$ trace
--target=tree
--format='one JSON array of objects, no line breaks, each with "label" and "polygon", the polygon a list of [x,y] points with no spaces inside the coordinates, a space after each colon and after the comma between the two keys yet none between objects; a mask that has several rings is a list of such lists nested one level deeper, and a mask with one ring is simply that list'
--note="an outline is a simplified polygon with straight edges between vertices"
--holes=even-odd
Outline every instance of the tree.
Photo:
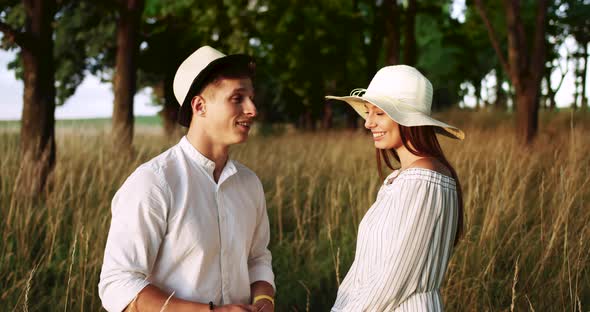
[{"label": "tree", "polygon": [[[266,68],[271,74],[272,84],[277,86],[272,102],[273,110],[284,109],[286,120],[297,121],[297,127],[314,129],[320,117],[324,126],[331,125],[330,115],[335,111],[324,99],[327,90],[350,89],[350,85],[366,84],[366,72],[360,70],[365,68],[365,58],[361,57],[365,50],[360,47],[362,38],[361,33],[365,30],[364,15],[369,12],[365,7],[371,4],[361,3],[361,10],[355,10],[350,2],[316,1],[303,6],[297,1],[260,1],[251,11],[257,13],[255,29],[250,31],[250,38],[257,44],[251,45],[251,50],[258,60],[260,68]],[[371,34],[367,33],[366,44],[371,44]],[[257,80],[257,84],[262,85],[267,82]],[[381,49],[377,49],[374,53],[378,54]],[[339,25],[337,32],[334,25]]]},{"label": "tree", "polygon": [[494,106],[494,110],[501,112],[506,112],[507,108],[507,95],[503,88],[503,84],[505,80],[501,67],[498,63],[494,70],[495,75],[496,79],[496,85],[495,89],[496,93],[496,97]]},{"label": "tree", "polygon": [[[28,196],[36,196],[44,189],[49,175],[54,167],[56,151],[54,129],[55,119],[54,115],[55,107],[55,71],[53,53],[53,28],[52,24],[56,10],[56,4],[54,0],[24,0],[22,3],[25,15],[24,29],[22,31],[0,20],[0,29],[4,34],[6,40],[19,46],[22,62],[24,86],[23,103],[23,112],[21,121],[20,142],[21,163],[16,190]],[[9,9],[3,9],[4,14],[10,15]]]},{"label": "tree", "polygon": [[114,143],[116,147],[127,149],[131,147],[133,136],[134,119],[133,110],[133,101],[136,90],[137,68],[137,58],[139,47],[139,30],[140,22],[144,6],[144,0],[120,0],[118,9],[119,15],[117,23],[117,47],[115,72],[113,80],[114,92],[114,106],[112,122],[112,128]]},{"label": "tree", "polygon": [[[473,41],[470,41],[465,31],[466,26],[451,17],[448,6],[438,2],[421,2],[416,17],[415,35],[418,54],[417,61],[415,65],[433,84],[434,90],[432,107],[433,111],[446,109],[458,102],[460,85],[471,77],[467,75],[480,67],[480,60],[473,57],[480,54],[485,54],[485,49],[472,54]],[[482,71],[478,70],[477,76],[482,75]]]},{"label": "tree", "polygon": [[405,11],[404,38],[404,49],[403,60],[404,64],[412,66],[416,65],[417,57],[417,48],[416,42],[415,29],[417,9],[417,0],[408,0],[408,5]]},{"label": "tree", "polygon": [[400,30],[400,9],[398,5],[397,0],[384,0],[384,7],[386,14],[386,21],[385,25],[386,29],[386,63],[390,65],[395,65],[400,63],[400,41],[401,37]]},{"label": "tree", "polygon": [[[79,29],[71,35],[84,38],[85,49],[85,68],[91,73],[100,77],[103,82],[112,82],[114,93],[114,106],[112,120],[112,133],[113,145],[119,150],[130,150],[133,137],[133,100],[137,87],[137,72],[139,43],[141,38],[140,33],[140,24],[145,3],[144,0],[123,0],[95,1],[81,0],[72,2],[83,4],[84,11],[81,16],[75,15],[75,19],[81,20]],[[67,20],[74,19],[74,16],[69,16]]]},{"label": "tree", "polygon": [[[562,85],[567,73],[567,69],[562,69],[561,65],[557,63],[557,66],[560,70],[560,78],[557,86],[554,89],[551,84],[551,76],[553,67],[549,66],[546,66],[544,79],[545,79],[547,87],[547,93],[545,101],[545,107],[551,111],[554,111],[556,108],[556,104],[555,97]],[[558,61],[555,62],[558,63]]]},{"label": "tree", "polygon": [[[569,36],[569,28],[567,24],[567,16],[562,1],[553,1],[548,7],[546,31],[547,59],[544,70],[544,77],[546,94],[543,94],[542,107],[552,111],[556,108],[555,96],[561,87],[568,71],[569,58],[571,53],[567,52],[567,58],[565,62],[565,68],[563,68],[559,51],[560,48],[565,48],[567,51],[567,46],[564,46],[565,39]],[[557,70],[559,70],[560,77],[557,85],[554,89],[551,77]]]},{"label": "tree", "polygon": [[[370,1],[366,6],[366,14],[370,19],[367,20],[367,28],[368,32],[361,33],[361,43],[364,50],[364,54],[366,58],[366,73],[367,81],[370,81],[378,69],[380,52],[381,52],[383,45],[383,41],[385,21],[385,16],[383,8],[384,4],[379,5],[376,1]],[[364,3],[358,2],[357,5],[361,5]],[[359,11],[363,9],[362,7],[358,7]]]},{"label": "tree", "polygon": [[84,0],[79,2],[84,4],[85,11],[81,19],[81,26],[76,35],[85,38],[86,45],[90,47],[86,52],[86,67],[92,74],[100,76],[103,81],[112,81],[114,93],[114,106],[112,120],[112,133],[113,145],[119,150],[130,150],[133,137],[133,100],[137,87],[137,71],[139,43],[141,38],[140,33],[140,26],[145,0],[112,0],[101,2]]},{"label": "tree", "polygon": [[21,149],[23,154],[20,178],[25,185],[30,185],[30,188],[18,187],[32,196],[43,189],[55,158],[54,127],[54,116],[55,106],[63,105],[83,80],[86,70],[93,68],[95,62],[89,62],[89,55],[97,55],[103,44],[95,37],[109,32],[102,23],[103,18],[94,8],[92,1],[79,0],[75,1],[22,1],[6,1],[0,12],[0,23],[4,35],[2,47],[6,49],[21,48],[17,58],[9,64],[9,68],[14,70],[17,78],[23,80],[25,85],[21,131]]},{"label": "tree", "polygon": [[498,58],[504,70],[508,75],[515,89],[515,102],[517,114],[517,134],[521,142],[528,144],[532,142],[536,135],[538,127],[538,111],[540,91],[540,83],[543,76],[545,57],[545,27],[548,4],[547,0],[538,0],[537,6],[533,39],[532,43],[528,43],[522,15],[520,1],[503,0],[504,9],[506,17],[508,44],[508,58],[506,59],[502,50],[494,28],[491,24],[484,6],[481,0],[475,0],[476,8],[487,28],[490,40],[496,52]]},{"label": "tree", "polygon": [[[456,45],[459,49],[458,55],[451,59],[460,60],[456,66],[458,72],[455,74],[463,77],[464,81],[469,83],[475,88],[476,102],[476,109],[478,109],[482,100],[484,101],[484,105],[490,103],[489,99],[483,99],[481,95],[483,79],[494,70],[496,77],[496,102],[493,108],[499,111],[506,111],[506,102],[505,95],[502,88],[503,78],[494,50],[490,45],[487,36],[487,29],[476,16],[477,14],[472,7],[465,8],[465,21],[458,27],[452,27],[446,32],[458,32],[455,40]],[[496,12],[501,9],[497,4],[488,6],[488,10],[492,10]],[[492,20],[492,24],[497,25],[502,21]]]},{"label": "tree", "polygon": [[588,46],[590,42],[590,3],[583,1],[575,1],[571,0],[566,2],[568,3],[568,8],[566,12],[565,23],[568,27],[570,32],[575,38],[579,46],[575,54],[575,56],[579,65],[576,69],[576,82],[581,86],[575,89],[581,89],[579,93],[581,107],[588,109],[588,98],[586,95],[586,78],[588,70],[588,59],[589,55]]},{"label": "tree", "polygon": [[[138,82],[138,87],[152,87],[156,96],[155,102],[163,106],[159,114],[164,127],[164,133],[168,136],[172,136],[179,128],[177,124],[177,116],[179,105],[173,93],[173,80],[178,66],[192,53],[200,46],[207,44],[215,47],[226,53],[231,53],[240,49],[243,45],[244,39],[232,34],[241,31],[247,32],[251,26],[233,27],[226,21],[230,20],[228,11],[237,11],[230,6],[239,7],[234,3],[228,3],[229,7],[220,0],[213,5],[190,0],[182,1],[161,1],[147,0],[143,20],[141,27],[143,46],[139,53]],[[242,17],[234,16],[231,20],[233,24]]]}]

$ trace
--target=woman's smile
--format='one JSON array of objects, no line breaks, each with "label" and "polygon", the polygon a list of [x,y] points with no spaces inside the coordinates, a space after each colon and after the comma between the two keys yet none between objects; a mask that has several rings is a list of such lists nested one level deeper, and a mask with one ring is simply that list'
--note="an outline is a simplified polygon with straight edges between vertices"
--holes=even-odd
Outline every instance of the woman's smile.
[{"label": "woman's smile", "polygon": [[375,140],[379,140],[384,136],[386,132],[384,131],[372,131],[373,139]]}]

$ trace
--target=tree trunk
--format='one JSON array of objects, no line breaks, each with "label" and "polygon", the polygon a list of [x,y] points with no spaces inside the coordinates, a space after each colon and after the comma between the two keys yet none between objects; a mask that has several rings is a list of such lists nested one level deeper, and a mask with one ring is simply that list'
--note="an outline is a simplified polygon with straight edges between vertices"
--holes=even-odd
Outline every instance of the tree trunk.
[{"label": "tree trunk", "polygon": [[[547,14],[548,0],[537,0],[537,10],[535,18],[535,31],[533,36],[527,36],[521,15],[520,1],[504,0],[504,4],[507,26],[508,48],[508,60],[505,59],[494,30],[487,15],[481,0],[475,0],[475,5],[485,24],[491,41],[502,66],[508,74],[516,92],[514,104],[517,112],[517,135],[525,145],[531,144],[535,136],[538,125],[538,103],[540,91],[540,85],[545,65],[545,27]],[[533,39],[530,52],[526,41],[529,37]]]},{"label": "tree trunk", "polygon": [[386,19],[385,20],[387,44],[386,45],[386,63],[389,65],[396,65],[400,63],[400,37],[399,8],[396,0],[384,0],[384,6]]},{"label": "tree trunk", "polygon": [[313,114],[310,108],[305,108],[304,113],[299,117],[299,121],[300,127],[306,130],[315,130],[315,120],[313,116]]},{"label": "tree trunk", "polygon": [[53,29],[51,24],[54,18],[56,5],[54,0],[23,0],[26,14],[25,29],[24,35],[29,39],[21,47],[21,56],[23,61],[24,73],[23,111],[22,115],[20,141],[21,163],[17,181],[17,190],[20,194],[32,197],[37,196],[45,188],[47,180],[54,167],[56,150],[54,133],[55,115],[55,72],[53,56]]},{"label": "tree trunk", "polygon": [[350,109],[346,110],[346,127],[349,129],[359,129],[358,122],[358,114],[353,110]]},{"label": "tree trunk", "polygon": [[407,9],[405,13],[405,29],[404,42],[404,57],[403,62],[407,65],[414,66],[417,60],[416,51],[415,25],[415,21],[417,10],[417,0],[409,0]]},{"label": "tree trunk", "polygon": [[[358,128],[357,123],[358,115],[355,111],[351,109],[347,109],[346,111],[345,109],[346,123],[346,128],[351,129],[356,129]],[[357,0],[353,0],[352,3],[352,7],[356,9],[358,9],[358,2]],[[348,71],[344,71],[344,75],[345,75],[342,80],[343,81],[348,81]],[[360,44],[364,44],[363,40]],[[343,52],[346,53],[350,53],[347,51]]]},{"label": "tree trunk", "polygon": [[324,101],[324,108],[322,118],[322,128],[325,129],[332,129],[333,127],[333,112],[332,105],[331,101]]},{"label": "tree trunk", "polygon": [[177,120],[178,120],[179,105],[176,100],[174,96],[172,87],[173,85],[173,73],[171,74],[167,74],[165,78],[162,82],[162,85],[157,87],[161,90],[161,96],[164,100],[163,109],[158,113],[162,121],[164,133],[168,138],[172,137],[178,128]]},{"label": "tree trunk", "polygon": [[162,119],[164,135],[167,137],[173,137],[177,129],[178,129],[177,122],[178,105],[174,102],[170,102],[169,100],[165,100],[162,110],[158,113]]},{"label": "tree trunk", "polygon": [[582,81],[581,108],[584,110],[590,110],[588,104],[588,98],[586,94],[587,73],[588,59],[589,55],[588,54],[588,44],[586,41],[585,43],[581,43],[582,48],[583,64],[582,77]]},{"label": "tree trunk", "polygon": [[364,34],[361,33],[361,40],[362,44],[365,48],[365,54],[367,58],[367,81],[370,81],[373,77],[377,70],[378,57],[383,45],[384,25],[384,19],[382,10],[383,8],[374,3],[373,6],[374,18],[372,27],[371,31],[370,44],[366,45],[364,42]]},{"label": "tree trunk", "polygon": [[518,124],[517,128],[517,132],[522,142],[528,145],[532,142],[536,135],[538,127],[538,103],[540,92],[540,86],[545,66],[545,27],[547,11],[547,0],[539,1],[537,9],[535,31],[532,54],[529,61],[529,56],[524,27],[520,14],[520,3],[509,0],[505,0],[509,47],[508,51],[512,81],[515,87],[516,94],[515,98],[516,102],[517,120]]},{"label": "tree trunk", "polygon": [[130,150],[133,137],[134,118],[133,111],[133,100],[136,90],[137,62],[139,29],[140,21],[144,5],[144,0],[125,0],[121,5],[119,18],[117,26],[117,45],[116,64],[114,82],[114,106],[112,122],[113,141],[116,148],[126,150]]},{"label": "tree trunk", "polygon": [[516,93],[515,97],[516,101],[517,121],[517,131],[520,137],[520,142],[530,143],[536,135],[538,128],[538,102],[539,98],[538,94],[539,88],[532,84],[528,88],[523,90],[516,89]]},{"label": "tree trunk", "polygon": [[551,111],[551,105],[552,100],[551,100],[554,96],[553,90],[551,86],[551,80],[549,76],[550,74],[550,70],[549,72],[544,78],[545,81],[547,86],[547,93],[546,97],[542,99],[541,103],[540,108]]},{"label": "tree trunk", "polygon": [[580,99],[581,95],[581,88],[580,84],[581,82],[579,78],[582,74],[581,66],[580,57],[576,56],[574,58],[574,92],[573,97],[574,97],[573,101],[571,105],[571,107],[575,112],[578,108],[578,103],[582,101]]},{"label": "tree trunk", "polygon": [[475,93],[474,93],[476,100],[475,107],[475,111],[480,111],[481,107],[481,96],[480,98],[481,90],[481,83],[477,84],[477,83],[474,85],[475,89]]},{"label": "tree trunk", "polygon": [[[322,129],[333,129],[333,122],[334,112],[332,104],[333,101],[323,100],[323,107],[321,125]],[[334,94],[336,89],[336,80],[328,80],[324,82],[324,86],[323,90],[325,90],[324,94]],[[321,94],[318,94],[321,100]]]},{"label": "tree trunk", "polygon": [[[561,73],[561,77],[557,86],[554,90],[553,87],[552,89],[550,75],[551,77],[551,68],[547,68],[546,75],[546,77],[548,85],[548,96],[549,104],[548,109],[551,111],[555,111],[556,107],[556,104],[555,97],[557,93],[560,89],[567,74],[567,70],[563,71],[560,66]],[[566,60],[566,63],[570,61]]]},{"label": "tree trunk", "polygon": [[566,75],[562,75],[561,79],[557,88],[555,89],[552,88],[551,77],[552,72],[552,68],[550,67],[546,67],[545,72],[545,76],[544,78],[546,82],[547,86],[547,98],[543,100],[543,108],[547,109],[549,111],[555,111],[556,105],[555,98],[556,94],[560,87]]},{"label": "tree trunk", "polygon": [[502,90],[502,85],[504,81],[502,73],[502,69],[498,66],[495,70],[496,76],[496,98],[495,109],[496,111],[505,112],[507,109],[507,100],[506,95],[503,89]]},{"label": "tree trunk", "polygon": [[[483,97],[483,88],[487,87],[484,84],[483,85],[483,80],[481,80],[480,83],[481,87],[480,91],[480,95],[479,95],[482,100],[482,104],[483,104],[484,111],[488,111],[488,109],[489,101]],[[486,89],[486,90],[489,94],[489,89],[487,88]]]},{"label": "tree trunk", "polygon": [[549,99],[549,111],[555,111],[556,109],[555,92]]}]

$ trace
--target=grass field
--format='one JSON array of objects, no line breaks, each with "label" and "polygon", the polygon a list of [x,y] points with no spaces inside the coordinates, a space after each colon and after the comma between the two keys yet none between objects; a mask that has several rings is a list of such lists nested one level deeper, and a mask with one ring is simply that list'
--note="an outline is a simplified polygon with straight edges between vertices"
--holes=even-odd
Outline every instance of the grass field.
[{"label": "grass field", "polygon": [[[443,147],[457,170],[464,190],[466,222],[465,236],[453,255],[443,286],[444,303],[447,311],[589,311],[590,304],[590,115],[546,114],[541,115],[539,136],[533,147],[523,148],[516,143],[509,116],[499,114],[457,112],[446,114],[449,120],[465,129],[468,138],[461,143],[442,138]],[[13,197],[14,179],[18,171],[18,132],[0,127],[0,234],[0,311],[100,311],[97,287],[106,237],[110,221],[110,200],[125,178],[138,166],[177,142],[163,138],[154,124],[137,128],[134,156],[125,156],[112,150],[108,141],[108,127],[87,125],[78,127],[59,125],[57,130],[58,160],[48,191],[42,201],[35,202]],[[326,133],[296,133],[252,137],[249,142],[231,150],[234,157],[258,173],[265,187],[272,235],[271,248],[278,290],[276,311],[328,311],[335,298],[337,287],[350,266],[354,253],[357,224],[374,199],[381,182],[377,175],[371,138],[361,132],[334,131]]]}]

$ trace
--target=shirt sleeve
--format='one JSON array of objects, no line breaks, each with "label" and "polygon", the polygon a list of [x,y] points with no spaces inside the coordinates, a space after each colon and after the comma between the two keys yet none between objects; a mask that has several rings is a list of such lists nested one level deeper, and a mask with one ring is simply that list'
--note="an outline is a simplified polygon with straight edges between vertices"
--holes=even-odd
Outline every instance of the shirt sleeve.
[{"label": "shirt sleeve", "polygon": [[375,267],[357,292],[342,311],[383,311],[387,308],[394,308],[398,306],[414,293],[423,274],[426,266],[428,252],[433,242],[433,237],[440,212],[436,207],[435,201],[440,197],[440,185],[426,181],[408,180],[402,182],[400,196],[392,200],[390,209],[394,210],[390,224],[400,224],[394,231],[389,231],[388,237],[384,237],[381,247],[389,251],[381,267]]},{"label": "shirt sleeve", "polygon": [[274,281],[274,274],[272,270],[272,258],[271,253],[268,248],[270,237],[270,227],[266,207],[266,203],[262,186],[259,180],[257,181],[259,191],[257,192],[258,200],[258,212],[256,225],[248,260],[248,268],[250,283],[253,283],[257,281],[265,281],[271,284],[276,292],[276,287]]},{"label": "shirt sleeve", "polygon": [[143,288],[149,284],[147,280],[153,267],[159,248],[167,228],[167,209],[168,205],[163,185],[157,175],[149,169],[141,168],[132,174],[114,196],[112,203],[112,219],[105,249],[104,259],[99,284],[99,294],[104,307],[108,311],[122,311],[137,295]]}]

